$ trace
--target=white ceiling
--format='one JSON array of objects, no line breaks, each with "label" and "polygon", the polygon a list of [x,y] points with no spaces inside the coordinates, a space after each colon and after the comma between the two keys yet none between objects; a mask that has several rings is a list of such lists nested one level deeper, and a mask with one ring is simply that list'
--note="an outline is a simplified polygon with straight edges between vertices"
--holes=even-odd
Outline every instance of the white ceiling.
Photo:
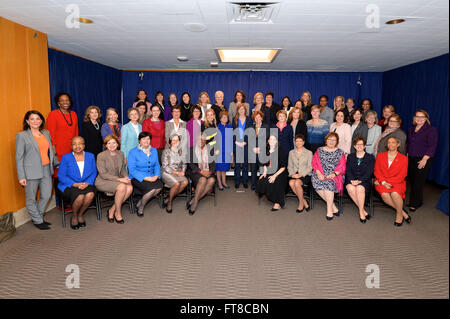
[{"label": "white ceiling", "polygon": [[[210,62],[218,60],[214,49],[220,47],[266,47],[283,49],[272,64],[219,64],[218,69],[269,70],[325,70],[348,71],[384,71],[440,55],[449,52],[449,0],[273,0],[280,3],[279,11],[272,24],[258,25],[228,24],[226,5],[233,0],[216,0],[0,0],[0,16],[48,34],[48,45],[119,69],[211,69]],[[79,4],[81,17],[94,19],[94,24],[82,24],[79,29],[65,28],[66,13],[65,8],[67,4]],[[367,4],[376,4],[380,10],[380,29],[370,29],[365,26]],[[207,31],[195,33],[185,30],[184,24],[189,22],[204,23]],[[387,25],[383,22],[395,18],[404,18],[407,22],[397,25]],[[178,62],[176,56],[189,56],[189,62]]]}]

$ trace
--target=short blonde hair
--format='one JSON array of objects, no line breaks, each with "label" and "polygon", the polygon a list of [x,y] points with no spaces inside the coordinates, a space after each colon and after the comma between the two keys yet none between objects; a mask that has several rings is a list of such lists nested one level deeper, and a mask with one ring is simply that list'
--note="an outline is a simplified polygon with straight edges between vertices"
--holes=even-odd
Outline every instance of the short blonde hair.
[{"label": "short blonde hair", "polygon": [[253,100],[253,104],[256,104],[256,98],[257,96],[261,96],[262,100],[262,103],[264,103],[264,96],[262,92],[258,92],[256,93],[255,94]]},{"label": "short blonde hair", "polygon": [[83,117],[84,122],[89,122],[90,120],[89,115],[91,110],[93,109],[97,110],[98,114],[99,114],[98,118],[101,118],[102,114],[100,108],[98,106],[92,105],[85,110],[84,119]]},{"label": "short blonde hair", "polygon": [[378,116],[377,112],[373,110],[369,110],[366,114],[366,116],[364,118],[365,122],[367,122],[367,119],[368,117],[373,115],[375,118],[375,124],[379,123],[378,122]]},{"label": "short blonde hair", "polygon": [[284,110],[279,110],[276,114],[276,116],[277,120],[281,114],[284,114],[286,118],[286,122],[287,120],[287,112]]}]

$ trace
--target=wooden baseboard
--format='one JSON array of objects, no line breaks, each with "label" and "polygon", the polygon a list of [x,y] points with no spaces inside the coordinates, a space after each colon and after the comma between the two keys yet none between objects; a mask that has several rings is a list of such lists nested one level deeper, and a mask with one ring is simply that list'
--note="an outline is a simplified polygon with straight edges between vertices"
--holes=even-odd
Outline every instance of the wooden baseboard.
[{"label": "wooden baseboard", "polygon": [[[31,218],[27,211],[25,207],[21,209],[15,212],[14,211],[15,227],[17,228],[25,224],[30,221],[31,221]],[[54,194],[47,205],[46,212],[56,207],[55,201],[55,197]]]}]

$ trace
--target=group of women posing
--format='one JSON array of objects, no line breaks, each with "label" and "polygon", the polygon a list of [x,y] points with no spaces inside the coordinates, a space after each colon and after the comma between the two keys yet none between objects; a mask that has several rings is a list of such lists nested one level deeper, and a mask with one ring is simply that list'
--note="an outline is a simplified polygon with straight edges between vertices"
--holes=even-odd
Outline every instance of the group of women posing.
[{"label": "group of women posing", "polygon": [[[44,129],[45,120],[38,111],[28,111],[24,119],[24,130],[16,135],[16,157],[19,182],[26,189],[27,208],[36,226],[41,229],[49,229],[49,223],[42,219],[43,211],[51,193],[52,177],[57,177],[58,188],[71,206],[73,213],[71,223],[73,229],[86,226],[83,215],[98,190],[114,196],[114,204],[108,212],[108,221],[122,223],[121,206],[134,190],[142,196],[137,205],[137,216],[143,216],[145,204],[166,186],[170,193],[164,204],[167,212],[171,214],[173,199],[185,189],[191,178],[196,194],[187,205],[190,214],[194,214],[201,199],[212,190],[217,179],[219,190],[230,188],[226,182],[226,173],[234,162],[235,188],[248,186],[248,172],[250,167],[252,189],[274,202],[272,210],[276,211],[284,206],[284,196],[288,185],[299,198],[297,213],[310,209],[309,204],[303,197],[303,185],[310,183],[327,204],[327,220],[341,214],[333,202],[334,194],[347,190],[359,209],[361,223],[369,218],[364,208],[365,196],[371,186],[372,172],[375,187],[385,202],[396,210],[396,226],[402,225],[403,217],[407,222],[411,219],[403,209],[406,189],[406,175],[412,183],[409,210],[414,211],[422,205],[422,189],[433,159],[437,144],[437,130],[431,125],[427,111],[419,110],[414,114],[413,125],[406,135],[401,129],[401,118],[390,105],[383,108],[383,119],[379,121],[369,99],[363,100],[360,108],[355,108],[353,99],[334,98],[334,122],[329,123],[328,96],[320,96],[319,105],[312,105],[310,92],[304,92],[301,98],[292,106],[288,97],[283,98],[281,105],[274,103],[272,92],[255,94],[252,109],[246,101],[244,92],[238,90],[228,108],[223,105],[224,95],[222,91],[215,92],[215,104],[211,106],[208,94],[202,91],[197,105],[191,105],[189,93],[182,93],[180,106],[174,93],[169,96],[170,105],[165,105],[162,92],[156,93],[154,104],[149,103],[144,90],[137,93],[136,101],[127,113],[130,122],[121,126],[117,110],[111,108],[107,110],[105,123],[100,123],[101,111],[96,105],[86,108],[80,136],[76,113],[70,110],[71,98],[68,93],[60,93],[54,98],[58,108],[50,112],[47,121],[48,131]],[[256,138],[256,143],[250,143],[249,135],[264,138]],[[38,187],[41,193],[39,201],[34,200]]]}]

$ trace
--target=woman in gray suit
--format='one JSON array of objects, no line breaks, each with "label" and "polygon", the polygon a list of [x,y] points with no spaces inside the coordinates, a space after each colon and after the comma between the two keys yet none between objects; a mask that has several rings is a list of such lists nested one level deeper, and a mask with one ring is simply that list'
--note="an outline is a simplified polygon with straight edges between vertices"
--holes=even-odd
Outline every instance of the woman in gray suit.
[{"label": "woman in gray suit", "polygon": [[169,197],[164,203],[167,213],[172,213],[172,205],[173,199],[185,189],[188,184],[188,181],[185,175],[187,164],[185,158],[184,150],[181,146],[181,137],[174,133],[169,138],[169,146],[163,151],[161,160],[162,164],[161,168],[162,174],[162,180],[166,187],[170,188]]},{"label": "woman in gray suit", "polygon": [[[23,131],[18,133],[15,138],[15,156],[18,179],[21,186],[25,187],[26,208],[31,217],[34,224],[38,229],[43,230],[50,229],[50,223],[43,219],[45,208],[52,194],[52,176],[54,172],[53,168],[58,162],[53,149],[50,134],[47,130],[43,129],[45,122],[43,115],[39,111],[31,110],[25,114],[23,122]],[[37,189],[39,188],[40,192],[40,196],[38,201],[36,201]]]},{"label": "woman in gray suit", "polygon": [[299,205],[296,211],[297,213],[301,213],[305,208],[308,212],[310,209],[309,203],[303,198],[303,184],[309,184],[311,180],[312,164],[312,159],[313,155],[311,151],[310,151],[304,147],[306,140],[305,136],[301,134],[297,134],[295,137],[295,148],[289,152],[288,162],[289,184],[291,188],[297,196],[299,200]]},{"label": "woman in gray suit", "polygon": [[[361,137],[365,139],[367,142],[368,132],[368,127],[363,118],[364,114],[364,113],[363,109],[354,109],[350,114],[351,126],[352,132],[352,136],[351,141],[352,141],[357,137]],[[355,153],[356,149],[352,147],[351,149],[351,153]]]},{"label": "woman in gray suit", "polygon": [[98,175],[95,181],[95,185],[98,190],[106,193],[114,195],[114,205],[108,210],[108,220],[111,224],[115,221],[120,224],[124,223],[121,213],[122,204],[127,200],[133,191],[133,187],[126,168],[125,159],[125,154],[117,148],[120,146],[119,139],[114,135],[107,135],[104,141],[104,146],[106,150],[97,155],[97,165]]}]

